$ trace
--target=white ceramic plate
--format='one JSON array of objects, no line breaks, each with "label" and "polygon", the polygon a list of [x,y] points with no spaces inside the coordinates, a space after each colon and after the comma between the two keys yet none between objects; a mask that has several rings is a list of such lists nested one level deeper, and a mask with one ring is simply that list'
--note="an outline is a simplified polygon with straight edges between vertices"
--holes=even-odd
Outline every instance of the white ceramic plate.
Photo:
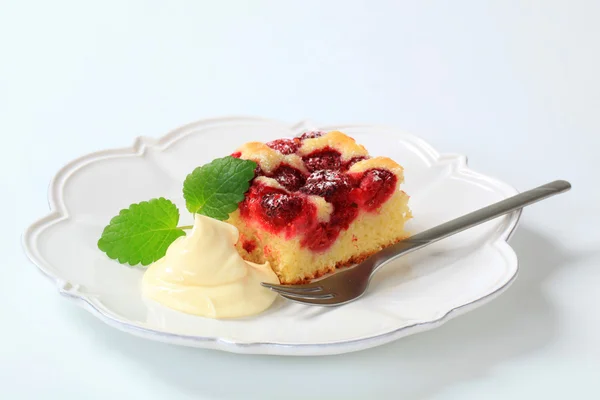
[{"label": "white ceramic plate", "polygon": [[141,297],[140,286],[143,270],[121,265],[109,259],[95,247],[103,228],[118,211],[132,203],[163,196],[174,200],[182,211],[182,224],[192,223],[182,200],[181,190],[184,177],[197,166],[227,154],[246,141],[255,140],[264,141],[294,135],[307,130],[341,130],[365,145],[372,155],[387,155],[405,166],[405,190],[410,196],[414,218],[408,228],[414,233],[518,193],[508,185],[470,170],[463,155],[441,155],[421,139],[389,128],[374,126],[340,126],[316,127],[307,122],[291,126],[270,120],[247,118],[227,118],[201,121],[178,129],[157,140],[139,137],[131,148],[103,151],[85,156],[65,166],[52,181],[49,191],[51,213],[34,224],[24,233],[23,242],[28,256],[55,284],[61,294],[82,306],[111,326],[142,337],[176,344],[235,352],[288,355],[319,355],[343,353],[378,346],[407,335],[437,327],[449,319],[483,304],[505,290],[517,274],[517,258],[506,241],[518,222],[519,213],[495,220],[439,242],[388,265],[375,276],[366,295],[358,301],[336,308],[306,306],[280,299],[266,312],[256,317],[236,320],[215,320],[192,316],[167,309]]}]

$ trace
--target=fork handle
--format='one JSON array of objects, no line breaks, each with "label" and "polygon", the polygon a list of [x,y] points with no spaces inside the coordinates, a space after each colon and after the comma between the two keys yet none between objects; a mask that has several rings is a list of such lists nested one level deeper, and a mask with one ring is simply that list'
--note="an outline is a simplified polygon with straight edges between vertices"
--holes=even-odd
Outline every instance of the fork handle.
[{"label": "fork handle", "polygon": [[521,193],[462,216],[422,232],[411,237],[392,246],[388,247],[374,255],[375,259],[370,264],[374,271],[387,262],[407,253],[421,248],[457,233],[486,222],[498,217],[532,204],[549,197],[569,190],[572,186],[569,182],[562,180],[557,180],[538,187]]}]

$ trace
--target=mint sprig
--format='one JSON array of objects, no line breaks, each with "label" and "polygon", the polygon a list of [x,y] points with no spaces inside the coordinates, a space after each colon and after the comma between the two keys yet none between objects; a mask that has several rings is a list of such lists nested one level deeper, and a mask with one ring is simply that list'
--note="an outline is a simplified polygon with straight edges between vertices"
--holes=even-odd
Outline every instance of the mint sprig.
[{"label": "mint sprig", "polygon": [[105,227],[101,237],[98,242],[98,247],[112,259],[116,259],[122,264],[127,263],[131,265],[141,264],[145,266],[163,257],[170,244],[179,237],[185,235],[184,231],[177,227],[179,220],[179,211],[175,204],[165,198],[159,198],[131,205],[126,209],[121,210],[119,214],[110,220],[110,224]]},{"label": "mint sprig", "polygon": [[[184,229],[191,227],[178,227],[180,214],[176,204],[162,197],[130,205],[129,208],[121,210],[119,214],[111,219],[110,223],[105,227],[97,244],[99,249],[107,254],[109,258],[114,259],[123,264],[146,266],[164,257],[168,248],[177,238],[186,235]],[[183,192],[187,209],[193,213],[197,213],[220,220],[226,220],[231,212],[235,211],[249,187],[249,181],[253,178],[256,165],[253,161],[239,159],[227,156],[195,169],[184,181]]]},{"label": "mint sprig", "polygon": [[244,198],[244,193],[249,189],[249,182],[254,176],[255,162],[227,156],[223,158],[215,159],[210,163],[197,168],[185,178],[183,189],[183,195],[186,201],[186,208],[192,213],[196,213],[220,220],[226,220],[231,212],[235,211],[238,205]]}]

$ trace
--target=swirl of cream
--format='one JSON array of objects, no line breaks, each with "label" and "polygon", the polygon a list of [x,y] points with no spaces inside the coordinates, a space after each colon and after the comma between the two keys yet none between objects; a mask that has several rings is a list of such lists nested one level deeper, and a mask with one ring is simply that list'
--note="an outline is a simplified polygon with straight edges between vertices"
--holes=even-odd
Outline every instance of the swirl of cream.
[{"label": "swirl of cream", "polygon": [[186,236],[179,237],[169,247],[165,256],[151,265],[144,274],[142,282],[142,292],[145,296],[166,306],[185,313],[214,318],[231,318],[255,315],[270,307],[277,295],[259,284],[263,282],[279,284],[278,278],[267,263],[262,265],[244,261],[234,247],[239,235],[237,228],[224,222],[197,214],[192,231]]}]

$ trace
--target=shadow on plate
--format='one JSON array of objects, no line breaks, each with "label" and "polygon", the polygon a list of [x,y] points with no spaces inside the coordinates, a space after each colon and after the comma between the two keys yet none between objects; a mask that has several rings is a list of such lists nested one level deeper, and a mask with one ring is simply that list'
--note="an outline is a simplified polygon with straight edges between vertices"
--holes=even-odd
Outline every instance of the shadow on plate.
[{"label": "shadow on plate", "polygon": [[[255,398],[305,398],[316,393],[322,398],[391,398],[395,399],[426,398],[452,385],[484,375],[504,362],[547,346],[555,338],[557,327],[555,310],[545,297],[542,288],[545,280],[567,263],[575,261],[582,256],[568,254],[560,245],[537,233],[522,226],[510,242],[520,258],[520,271],[517,280],[503,295],[484,306],[450,321],[437,329],[404,338],[390,344],[360,352],[328,357],[293,357],[247,356],[214,351],[179,347],[140,339],[108,327],[84,311],[76,308],[65,308],[87,320],[82,325],[92,330],[100,345],[106,346],[108,351],[117,351],[138,361],[141,369],[149,371],[155,378],[171,385],[179,392],[218,399]],[[344,382],[349,376],[352,380],[351,386]]]}]

